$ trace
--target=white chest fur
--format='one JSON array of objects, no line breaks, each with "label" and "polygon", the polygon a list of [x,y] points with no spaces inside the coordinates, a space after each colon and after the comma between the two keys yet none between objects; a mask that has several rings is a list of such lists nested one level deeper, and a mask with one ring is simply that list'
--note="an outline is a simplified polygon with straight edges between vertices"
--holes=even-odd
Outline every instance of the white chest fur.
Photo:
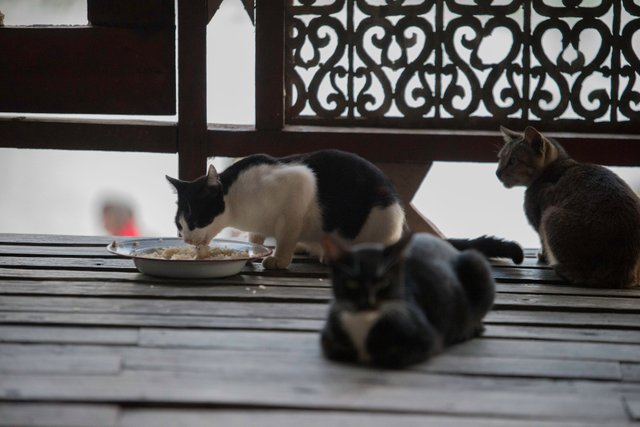
[{"label": "white chest fur", "polygon": [[353,312],[345,311],[340,315],[342,324],[345,329],[358,353],[358,357],[360,361],[365,362],[369,361],[369,355],[366,349],[366,340],[372,327],[377,321],[381,315],[381,311],[371,311]]}]

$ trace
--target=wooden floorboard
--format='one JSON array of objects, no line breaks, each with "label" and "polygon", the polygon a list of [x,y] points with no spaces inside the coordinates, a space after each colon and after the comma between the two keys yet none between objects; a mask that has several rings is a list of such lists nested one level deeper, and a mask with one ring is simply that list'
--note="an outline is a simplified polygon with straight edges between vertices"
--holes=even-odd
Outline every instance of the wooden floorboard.
[{"label": "wooden floorboard", "polygon": [[358,425],[383,426],[599,426],[628,425],[640,422],[640,289],[623,290],[582,288],[564,283],[529,250],[521,267],[504,260],[492,260],[497,293],[494,308],[487,316],[484,336],[452,347],[426,362],[398,372],[329,362],[321,355],[318,332],[323,326],[331,293],[328,269],[309,256],[297,256],[290,271],[264,271],[258,263],[249,263],[237,277],[197,281],[155,278],[138,273],[130,260],[114,256],[105,251],[111,237],[0,234],[0,426],[137,426],[177,425],[273,426]]},{"label": "wooden floorboard", "polygon": [[595,427],[620,426],[617,422],[574,422],[508,419],[489,417],[461,417],[441,415],[422,415],[378,412],[373,416],[356,412],[322,411],[314,411],[294,409],[229,409],[162,407],[154,408],[129,406],[120,409],[117,405],[99,404],[74,404],[8,403],[0,405],[0,426],[15,426],[17,422],[28,418],[32,425],[53,425],[50,420],[55,419],[58,425],[69,427],[85,427],[87,418],[92,420],[92,427],[158,427],[160,418],[165,426],[211,427],[213,419],[216,425],[228,427],[243,427],[256,425],[256,420],[260,420],[259,424],[264,427],[296,427],[357,426],[386,427],[390,426],[407,427],[441,426],[446,427],[544,427],[554,426],[561,427]]},{"label": "wooden floorboard", "polygon": [[[256,419],[260,419],[260,425],[267,427],[324,427],[328,426],[415,427],[433,426],[450,427],[539,427],[554,426],[558,427],[595,426],[607,427],[620,424],[615,422],[587,421],[577,423],[558,421],[526,420],[510,418],[506,419],[479,416],[469,417],[438,415],[420,415],[396,413],[377,413],[374,417],[355,412],[322,411],[318,412],[299,410],[243,410],[190,410],[162,409],[159,414],[171,425],[181,424],[196,427],[210,427],[212,419],[227,427],[241,427],[255,425]],[[132,409],[123,411],[122,418],[123,425],[127,427],[156,427],[158,412],[146,409]]]}]

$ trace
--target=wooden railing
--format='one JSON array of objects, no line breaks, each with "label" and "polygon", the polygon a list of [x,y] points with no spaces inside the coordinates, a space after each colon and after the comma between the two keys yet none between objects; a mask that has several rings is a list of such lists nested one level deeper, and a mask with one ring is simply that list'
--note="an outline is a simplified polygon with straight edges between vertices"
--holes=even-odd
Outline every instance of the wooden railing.
[{"label": "wooden railing", "polygon": [[[261,151],[277,155],[331,147],[357,152],[376,162],[426,164],[435,161],[495,161],[498,123],[517,128],[533,124],[557,137],[576,158],[612,165],[640,165],[640,60],[632,42],[640,31],[640,7],[631,0],[615,0],[594,6],[575,0],[554,8],[541,0],[521,0],[493,7],[490,1],[477,1],[477,6],[459,5],[454,0],[417,2],[404,6],[399,2],[336,0],[332,6],[316,6],[311,1],[255,0],[256,54],[256,126],[206,124],[206,26],[221,0],[177,0],[177,18],[173,0],[88,0],[89,27],[46,28],[0,27],[0,111],[15,113],[17,118],[0,119],[0,147],[178,152],[180,177],[193,178],[204,172],[207,155],[238,157]],[[20,118],[21,112],[169,115],[178,114],[174,121],[81,120]],[[497,62],[484,62],[479,52],[496,29],[504,32],[510,42]],[[596,52],[581,52],[581,37],[589,33],[601,42]],[[560,36],[560,52],[548,53],[541,40],[553,33]],[[581,91],[592,74],[610,82],[587,93]],[[369,30],[376,32],[377,41],[366,49],[363,38]],[[322,52],[323,36],[328,36],[332,52]],[[366,86],[377,79],[382,89],[375,93]],[[305,42],[318,57],[304,57]],[[559,87],[556,96],[549,91],[548,82]],[[300,74],[317,68],[307,81]],[[327,77],[331,90],[319,89]],[[243,1],[251,14],[251,1]]]}]

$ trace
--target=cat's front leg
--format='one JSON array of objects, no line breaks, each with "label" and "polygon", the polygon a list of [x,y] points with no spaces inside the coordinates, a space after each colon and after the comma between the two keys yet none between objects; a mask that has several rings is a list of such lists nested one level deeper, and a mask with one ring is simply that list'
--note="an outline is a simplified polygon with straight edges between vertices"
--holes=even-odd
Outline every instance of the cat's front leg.
[{"label": "cat's front leg", "polygon": [[265,239],[266,237],[262,234],[253,232],[249,232],[249,242],[260,245],[264,244]]},{"label": "cat's front leg", "polygon": [[540,248],[537,252],[537,258],[539,262],[544,263],[549,263],[548,251],[542,234],[540,234]]},{"label": "cat's front leg", "polygon": [[395,307],[390,310],[385,310],[385,313],[374,326],[368,336],[366,345],[374,365],[389,368],[400,368],[423,361],[432,355],[440,351],[442,347],[442,338],[428,322],[418,309],[407,307]]},{"label": "cat's front leg", "polygon": [[537,259],[541,262],[546,263],[547,261],[547,256],[546,252],[543,246],[537,253]]},{"label": "cat's front leg", "polygon": [[273,255],[265,258],[262,262],[262,264],[265,269],[287,269],[292,260],[296,245],[295,241],[291,242],[289,239],[281,240],[276,240],[276,247]]},{"label": "cat's front leg", "polygon": [[286,221],[283,217],[277,222],[275,235],[276,243],[274,254],[264,259],[262,263],[265,269],[286,269],[290,264],[298,242],[302,226],[300,222],[294,220]]},{"label": "cat's front leg", "polygon": [[358,352],[348,336],[343,329],[339,319],[341,311],[333,304],[329,310],[329,314],[325,325],[321,333],[321,347],[324,355],[331,360],[346,362],[355,362],[358,356]]}]

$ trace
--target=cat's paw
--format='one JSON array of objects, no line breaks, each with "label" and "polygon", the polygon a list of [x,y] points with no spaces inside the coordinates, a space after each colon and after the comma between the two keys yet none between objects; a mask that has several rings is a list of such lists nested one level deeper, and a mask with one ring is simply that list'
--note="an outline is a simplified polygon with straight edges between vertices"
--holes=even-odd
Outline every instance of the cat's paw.
[{"label": "cat's paw", "polygon": [[545,252],[541,250],[542,251],[538,251],[537,254],[538,261],[547,263],[547,256]]},{"label": "cat's paw", "polygon": [[297,243],[295,247],[294,253],[297,254],[305,254],[309,253],[308,247],[305,245],[301,243]]},{"label": "cat's paw", "polygon": [[285,269],[290,265],[290,260],[283,259],[273,256],[269,256],[262,260],[262,264],[264,268],[269,270],[280,269]]}]

